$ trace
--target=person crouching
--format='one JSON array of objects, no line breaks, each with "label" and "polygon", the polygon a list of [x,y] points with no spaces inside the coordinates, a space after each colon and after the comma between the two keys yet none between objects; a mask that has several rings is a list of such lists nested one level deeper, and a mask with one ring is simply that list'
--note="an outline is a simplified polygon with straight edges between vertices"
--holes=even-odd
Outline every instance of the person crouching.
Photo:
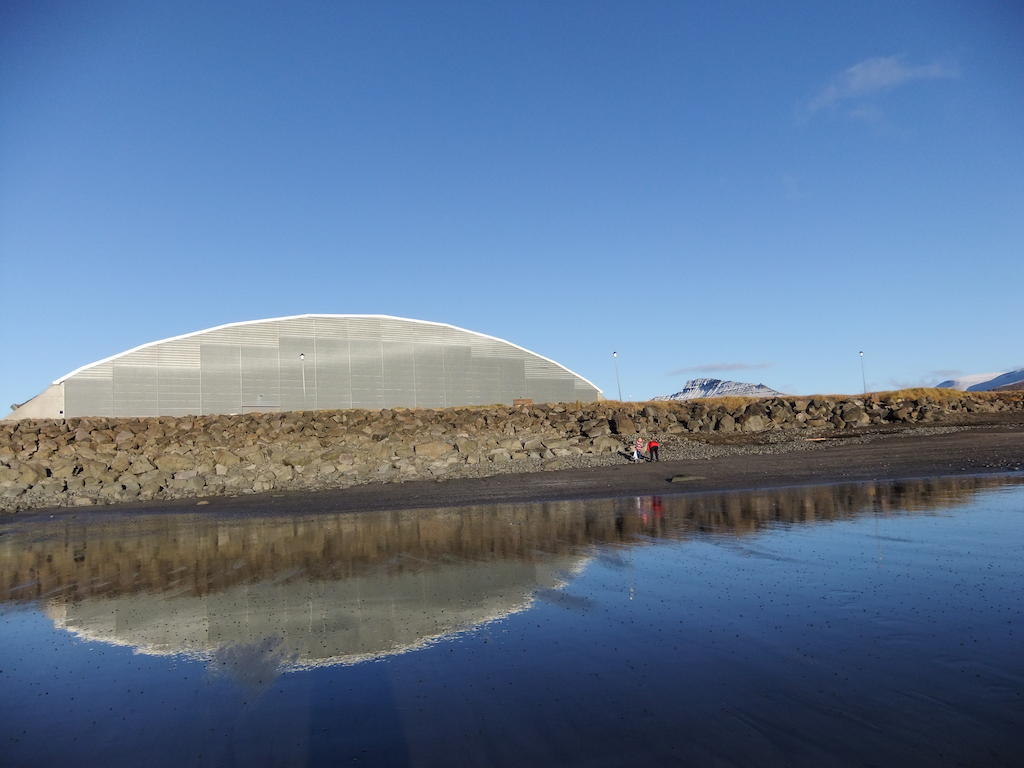
[{"label": "person crouching", "polygon": [[638,435],[633,445],[632,462],[637,463],[647,458],[644,451],[645,445],[645,441]]}]

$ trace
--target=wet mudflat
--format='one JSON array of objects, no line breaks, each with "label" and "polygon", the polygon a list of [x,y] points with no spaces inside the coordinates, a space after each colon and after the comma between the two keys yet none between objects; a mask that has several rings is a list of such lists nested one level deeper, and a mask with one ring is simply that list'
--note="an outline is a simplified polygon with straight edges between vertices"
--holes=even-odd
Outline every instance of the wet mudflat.
[{"label": "wet mudflat", "polygon": [[1024,477],[961,477],[892,483],[822,486],[754,492],[316,515],[171,514],[61,517],[0,522],[0,754],[5,765],[208,765],[499,765],[675,763],[734,765],[1018,765],[1024,743]]}]

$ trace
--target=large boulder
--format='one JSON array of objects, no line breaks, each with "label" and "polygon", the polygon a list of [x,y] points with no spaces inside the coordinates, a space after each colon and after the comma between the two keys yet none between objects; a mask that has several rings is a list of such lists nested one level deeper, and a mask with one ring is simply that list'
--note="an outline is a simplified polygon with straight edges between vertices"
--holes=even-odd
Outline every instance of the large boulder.
[{"label": "large boulder", "polygon": [[110,468],[116,472],[120,473],[123,472],[131,466],[131,458],[127,452],[119,451],[113,458],[110,463]]},{"label": "large boulder", "polygon": [[843,420],[848,426],[857,427],[861,427],[868,426],[871,422],[871,418],[862,406],[851,403],[845,405],[841,411],[841,416]]},{"label": "large boulder", "polygon": [[214,462],[217,464],[221,464],[227,467],[237,464],[241,462],[241,458],[230,451],[225,449],[219,449],[213,453]]},{"label": "large boulder", "polygon": [[73,477],[78,469],[78,465],[74,459],[58,459],[50,463],[51,477],[65,479]]},{"label": "large boulder", "polygon": [[134,443],[135,439],[134,433],[124,428],[115,434],[114,441],[119,447],[129,447]]},{"label": "large boulder", "polygon": [[894,421],[909,422],[914,420],[914,409],[907,405],[900,405],[891,415],[891,417]]},{"label": "large boulder", "polygon": [[748,414],[741,416],[737,423],[739,424],[740,428],[743,432],[753,432],[767,430],[771,423],[770,420],[765,416],[759,413]]},{"label": "large boulder", "polygon": [[23,462],[17,469],[17,474],[15,478],[18,483],[25,485],[34,485],[46,477],[46,470],[41,464],[34,462]]},{"label": "large boulder", "polygon": [[167,454],[157,457],[154,461],[156,467],[165,472],[176,472],[190,469],[195,466],[195,462],[192,458],[178,454]]},{"label": "large boulder", "polygon": [[414,449],[416,456],[428,459],[438,459],[454,451],[453,445],[445,442],[437,441],[430,441],[416,444]]},{"label": "large boulder", "polygon": [[469,455],[477,455],[480,449],[478,441],[467,438],[461,438],[455,441],[456,448],[460,454]]},{"label": "large boulder", "polygon": [[551,450],[568,448],[571,444],[569,440],[565,439],[546,439],[542,442],[545,448]]},{"label": "large boulder", "polygon": [[614,415],[612,419],[612,427],[615,433],[621,435],[631,435],[635,434],[639,431],[633,418],[629,415],[625,413],[619,412]]},{"label": "large boulder", "polygon": [[152,471],[157,468],[144,456],[134,458],[130,466],[130,470],[133,475],[142,475]]},{"label": "large boulder", "polygon": [[602,435],[593,439],[592,444],[593,453],[615,452],[623,448],[621,441],[609,435]]}]

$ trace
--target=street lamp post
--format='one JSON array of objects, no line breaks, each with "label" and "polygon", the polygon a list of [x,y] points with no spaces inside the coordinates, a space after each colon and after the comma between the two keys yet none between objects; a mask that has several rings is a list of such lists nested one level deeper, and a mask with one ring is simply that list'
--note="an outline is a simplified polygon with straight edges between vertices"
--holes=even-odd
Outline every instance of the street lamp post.
[{"label": "street lamp post", "polygon": [[865,395],[866,393],[866,382],[864,364],[864,352],[860,350],[859,354],[861,366],[862,374],[862,390]]},{"label": "street lamp post", "polygon": [[304,353],[300,353],[299,358],[301,362],[302,368],[302,377],[303,399],[303,410],[307,409],[306,408],[306,384],[305,365],[304,361],[305,357]]},{"label": "street lamp post", "polygon": [[618,357],[617,351],[613,351],[612,355],[614,362],[616,377],[617,386],[618,392],[618,398],[621,403],[622,400],[622,394],[620,378],[619,374]]}]

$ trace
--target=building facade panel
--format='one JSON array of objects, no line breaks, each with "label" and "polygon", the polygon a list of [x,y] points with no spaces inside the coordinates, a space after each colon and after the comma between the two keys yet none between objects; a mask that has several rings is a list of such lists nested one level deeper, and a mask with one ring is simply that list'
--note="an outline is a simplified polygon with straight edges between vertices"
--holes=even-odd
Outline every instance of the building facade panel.
[{"label": "building facade panel", "polygon": [[384,407],[404,406],[410,404],[417,407],[417,381],[412,341],[384,341],[382,345],[382,396]]},{"label": "building facade panel", "polygon": [[125,361],[114,361],[112,374],[113,400],[115,415],[150,416],[159,416],[158,373],[155,350],[149,355],[144,356],[149,359]]},{"label": "building facade panel", "polygon": [[[286,411],[299,410],[313,410],[317,408],[317,380],[316,371],[317,359],[314,333],[312,329],[308,335],[282,335],[279,340],[281,409]],[[302,331],[301,327],[288,330]]]},{"label": "building facade panel", "polygon": [[318,327],[316,356],[317,364],[316,368],[318,401],[318,406],[325,408],[352,408],[352,385],[349,344],[348,339],[332,335],[322,336]]},{"label": "building facade panel", "polygon": [[105,379],[97,378],[83,378],[65,382],[65,416],[69,417],[77,415],[104,416],[114,416],[113,387],[113,376]]},{"label": "building facade panel", "polygon": [[242,409],[241,384],[241,346],[237,344],[217,343],[202,343],[200,350],[201,413],[240,413]]},{"label": "building facade panel", "polygon": [[276,411],[281,409],[279,364],[279,349],[277,345],[271,346],[244,344],[240,346],[241,386],[241,407],[243,412],[253,412]]},{"label": "building facade panel", "polygon": [[556,363],[506,341],[443,324],[381,316],[310,315],[233,324],[148,344],[77,370],[53,384],[62,388],[64,416],[143,416],[354,408],[443,407],[508,403],[523,397],[539,402],[597,400],[602,394],[592,383]]},{"label": "building facade panel", "polygon": [[383,361],[380,340],[368,340],[361,338],[351,338],[349,343],[352,396],[352,408],[384,408],[381,392],[383,384]]},{"label": "building facade panel", "polygon": [[415,369],[416,383],[416,406],[424,408],[441,408],[445,406],[445,384],[444,347],[436,343],[413,343],[413,364]]}]

